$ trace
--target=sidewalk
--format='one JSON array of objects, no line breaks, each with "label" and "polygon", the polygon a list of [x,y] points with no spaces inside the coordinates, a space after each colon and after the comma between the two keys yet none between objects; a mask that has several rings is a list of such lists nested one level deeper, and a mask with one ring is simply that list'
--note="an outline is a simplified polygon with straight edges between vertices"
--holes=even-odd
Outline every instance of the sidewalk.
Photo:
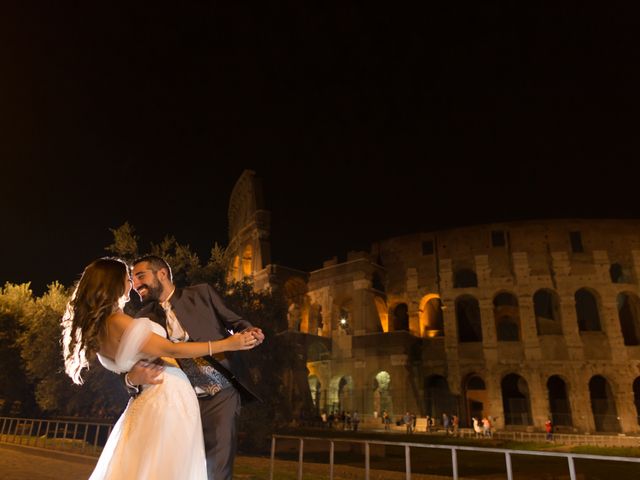
[{"label": "sidewalk", "polygon": [[32,448],[0,444],[0,480],[48,480],[87,479],[93,470],[96,459],[91,458],[87,459],[58,452]]},{"label": "sidewalk", "polygon": [[[0,444],[0,480],[86,480],[93,470],[96,459],[70,455],[55,451],[49,451],[22,446],[15,446]],[[268,480],[270,462],[268,458],[238,456],[234,471],[234,480]],[[293,461],[275,460],[274,479],[296,480],[297,476],[297,462]],[[334,480],[351,480],[355,478],[362,478],[363,468],[335,465]],[[305,478],[324,479],[328,478],[328,465],[306,463],[304,466]],[[371,480],[405,480],[404,472],[375,471],[371,470]],[[413,474],[412,478],[416,480],[445,480],[449,478],[436,475],[429,475]],[[482,480],[493,480],[491,477]]]}]

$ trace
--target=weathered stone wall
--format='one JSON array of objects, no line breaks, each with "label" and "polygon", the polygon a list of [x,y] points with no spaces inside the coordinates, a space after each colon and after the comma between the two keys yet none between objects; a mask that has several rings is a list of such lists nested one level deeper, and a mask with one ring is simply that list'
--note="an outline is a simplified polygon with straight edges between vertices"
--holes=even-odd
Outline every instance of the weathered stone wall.
[{"label": "weathered stone wall", "polygon": [[[468,399],[483,398],[481,413],[495,417],[497,427],[541,429],[550,411],[548,380],[555,375],[564,382],[571,418],[568,428],[580,431],[611,430],[611,426],[597,428],[591,404],[600,404],[599,393],[591,391],[589,385],[595,377],[604,377],[610,393],[609,405],[598,410],[607,423],[618,419],[620,432],[640,432],[632,384],[640,375],[640,346],[624,344],[618,310],[620,293],[638,297],[638,270],[640,266],[640,222],[621,220],[542,220],[476,226],[393,238],[372,244],[371,253],[351,253],[346,262],[331,261],[308,276],[308,309],[321,309],[325,328],[311,333],[332,339],[331,360],[316,371],[323,388],[330,390],[320,408],[341,408],[371,415],[380,403],[380,395],[390,397],[395,416],[408,409],[424,415],[455,404],[465,422],[471,415]],[[584,288],[594,297],[600,329],[580,332],[575,294]],[[517,340],[501,341],[497,334],[499,311],[494,303],[498,294],[505,294],[518,304],[506,308],[517,327]],[[472,333],[481,337],[481,341],[460,341],[460,302],[465,299],[474,304],[480,319]],[[443,331],[427,330],[424,304],[427,297],[442,300]],[[556,299],[557,320],[536,317],[534,295],[543,289]],[[477,285],[456,286],[456,276],[463,269],[475,274]],[[482,394],[470,393],[468,380],[478,376],[486,386]],[[538,323],[552,322],[562,334],[540,334]],[[383,371],[392,379],[381,394],[375,378]],[[509,401],[503,398],[510,375],[517,380]],[[618,263],[623,276],[612,282],[610,267]],[[505,414],[519,416],[526,412],[523,423],[507,421]],[[505,412],[505,401],[529,407],[511,407]],[[572,244],[571,232],[579,232],[578,244]],[[442,378],[449,390],[442,393]]]}]

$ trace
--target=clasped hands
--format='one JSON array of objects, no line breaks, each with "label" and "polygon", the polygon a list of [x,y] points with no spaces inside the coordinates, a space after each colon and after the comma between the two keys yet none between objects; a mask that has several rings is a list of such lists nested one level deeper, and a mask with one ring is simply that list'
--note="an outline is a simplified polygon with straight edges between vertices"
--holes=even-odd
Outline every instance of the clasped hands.
[{"label": "clasped hands", "polygon": [[238,333],[246,336],[246,342],[254,347],[259,345],[263,342],[265,337],[262,331],[259,327],[249,327]]},{"label": "clasped hands", "polygon": [[256,327],[249,327],[238,333],[236,333],[226,339],[233,346],[232,350],[249,350],[259,345],[264,340],[264,336],[261,330]]},{"label": "clasped hands", "polygon": [[[142,385],[159,384],[163,382],[163,376],[164,366],[144,360],[140,360],[130,370],[127,375],[130,382],[135,385]],[[242,335],[242,341],[244,345],[244,349],[251,349],[263,343],[265,337],[262,331],[259,327],[248,327],[235,335]]]}]

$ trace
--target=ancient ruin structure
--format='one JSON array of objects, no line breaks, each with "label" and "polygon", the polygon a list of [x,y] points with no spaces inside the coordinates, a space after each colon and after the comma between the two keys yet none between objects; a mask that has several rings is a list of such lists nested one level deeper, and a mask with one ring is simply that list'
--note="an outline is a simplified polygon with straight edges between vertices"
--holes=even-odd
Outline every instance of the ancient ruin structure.
[{"label": "ancient ruin structure", "polygon": [[421,233],[372,242],[369,252],[350,252],[345,261],[328,260],[315,271],[303,272],[269,263],[269,212],[264,211],[259,180],[252,171],[245,171],[234,188],[229,209],[230,251],[235,254],[231,276],[254,276],[256,288],[283,287],[289,301],[289,328],[306,350],[309,393],[318,411],[356,410],[366,417],[386,410],[396,417],[407,411],[439,418],[443,412],[459,414],[461,425],[470,425],[472,417],[493,416],[496,428],[541,430],[549,416],[561,431],[640,433],[640,221],[631,220],[535,220],[475,226]]}]

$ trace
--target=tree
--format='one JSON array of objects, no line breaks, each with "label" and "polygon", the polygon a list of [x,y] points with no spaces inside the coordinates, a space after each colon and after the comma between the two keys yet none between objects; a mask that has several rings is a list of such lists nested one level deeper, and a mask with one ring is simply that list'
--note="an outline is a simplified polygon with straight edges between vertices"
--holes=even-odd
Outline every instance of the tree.
[{"label": "tree", "polygon": [[100,411],[111,416],[116,416],[126,404],[127,397],[126,391],[112,374],[99,366],[95,359],[85,377],[85,384],[81,387],[73,384],[65,373],[60,341],[61,332],[60,321],[72,290],[55,282],[49,285],[48,290],[43,296],[27,303],[19,319],[21,330],[17,343],[20,347],[23,364],[29,380],[35,390],[35,398],[40,409],[50,414],[90,417],[97,416]]},{"label": "tree", "polygon": [[0,412],[4,415],[11,414],[31,415],[37,413],[34,391],[33,386],[28,377],[22,360],[19,339],[23,331],[20,321],[33,301],[33,297],[29,282],[18,285],[6,283],[0,291],[0,366],[0,398],[3,399]]}]

